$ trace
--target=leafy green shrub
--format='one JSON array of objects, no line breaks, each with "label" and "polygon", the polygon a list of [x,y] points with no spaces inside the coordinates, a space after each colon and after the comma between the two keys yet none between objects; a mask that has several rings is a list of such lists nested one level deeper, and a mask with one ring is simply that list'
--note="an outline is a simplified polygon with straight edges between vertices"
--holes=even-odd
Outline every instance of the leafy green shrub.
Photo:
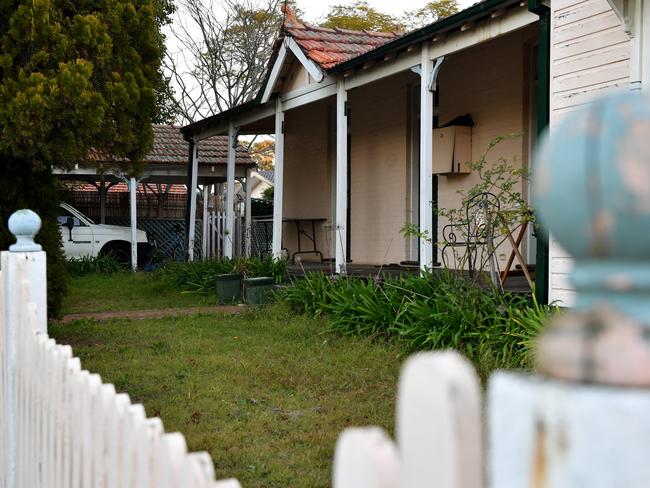
[{"label": "leafy green shrub", "polygon": [[314,316],[325,314],[329,316],[332,330],[345,335],[370,335],[400,341],[408,351],[455,348],[473,361],[482,377],[496,367],[532,367],[531,345],[550,313],[549,307],[533,302],[526,296],[500,292],[492,288],[481,288],[449,271],[416,277],[388,278],[382,282],[356,278],[332,278],[319,274],[309,274],[303,279],[296,280],[279,296],[296,312]]},{"label": "leafy green shrub", "polygon": [[159,277],[168,280],[175,287],[183,291],[208,295],[215,292],[215,279],[217,275],[236,272],[240,273],[245,277],[254,277],[271,276],[279,283],[283,281],[286,273],[286,261],[270,258],[262,259],[254,257],[252,258],[242,258],[235,260],[224,259],[212,260],[203,260],[188,262],[168,262],[156,271]]},{"label": "leafy green shrub", "polygon": [[509,310],[510,316],[510,321],[516,325],[509,333],[517,340],[522,349],[522,366],[528,367],[532,367],[534,360],[534,350],[537,339],[551,317],[559,313],[561,309],[556,305],[547,305],[538,303],[534,294],[530,306],[518,309],[514,308]]},{"label": "leafy green shrub", "polygon": [[276,259],[272,257],[261,258],[257,257],[241,258],[235,261],[234,269],[239,272],[247,278],[266,277],[273,277],[278,284],[283,282],[285,278],[287,270],[287,265],[286,260],[280,259]]},{"label": "leafy green shrub", "polygon": [[288,304],[294,312],[311,316],[318,316],[325,312],[330,304],[335,286],[332,282],[334,278],[326,276],[322,273],[308,273],[304,279],[298,279],[293,281],[291,285],[278,294],[278,298]]},{"label": "leafy green shrub", "polygon": [[57,220],[60,211],[57,179],[51,172],[49,166],[13,158],[3,153],[2,165],[3,169],[0,173],[0,221],[0,250],[6,250],[16,241],[8,229],[7,222],[11,214],[18,209],[28,208],[36,212],[41,217],[42,227],[34,240],[41,245],[46,253],[47,269],[47,297],[48,317],[60,317],[62,310],[62,303],[68,287],[68,275],[66,270],[65,259],[61,245],[61,237]]},{"label": "leafy green shrub", "polygon": [[66,262],[66,267],[69,275],[76,277],[92,274],[109,274],[128,270],[126,265],[119,262],[116,258],[111,255],[102,255],[104,256],[92,257],[69,258]]},{"label": "leafy green shrub", "polygon": [[183,291],[207,295],[213,293],[215,289],[215,277],[220,274],[226,274],[234,271],[234,263],[230,260],[198,260],[190,262],[168,262],[161,267],[156,272],[158,277],[169,281],[172,286]]}]

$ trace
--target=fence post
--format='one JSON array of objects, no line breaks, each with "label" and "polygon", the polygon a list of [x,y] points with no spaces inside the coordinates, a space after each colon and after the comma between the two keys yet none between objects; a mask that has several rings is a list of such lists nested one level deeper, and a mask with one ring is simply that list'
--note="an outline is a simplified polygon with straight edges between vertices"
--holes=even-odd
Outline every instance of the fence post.
[{"label": "fence post", "polygon": [[[490,473],[492,486],[500,488],[542,487],[546,488],[601,487],[646,488],[650,479],[650,242],[650,193],[647,182],[650,171],[650,105],[644,97],[631,93],[616,93],[590,103],[573,113],[544,141],[533,165],[535,207],[540,218],[560,244],[572,257],[574,265],[571,281],[575,290],[575,308],[554,318],[538,340],[536,349],[537,375],[502,372],[494,376],[489,387],[490,453]],[[550,270],[566,266],[566,258],[554,257]]]},{"label": "fence post", "polygon": [[16,487],[16,451],[17,447],[16,430],[16,394],[17,346],[19,335],[27,332],[21,329],[29,324],[28,303],[36,304],[36,320],[31,322],[37,331],[47,332],[46,277],[45,253],[42,251],[42,247],[34,242],[34,238],[40,229],[41,221],[37,214],[30,210],[24,209],[13,212],[8,222],[9,230],[16,238],[16,243],[10,246],[9,252],[2,252],[2,286],[4,297],[3,323],[5,328],[4,334],[6,339],[5,350],[5,364],[0,365],[6,387],[6,419],[5,434],[6,450],[5,471],[6,487],[12,488]]}]

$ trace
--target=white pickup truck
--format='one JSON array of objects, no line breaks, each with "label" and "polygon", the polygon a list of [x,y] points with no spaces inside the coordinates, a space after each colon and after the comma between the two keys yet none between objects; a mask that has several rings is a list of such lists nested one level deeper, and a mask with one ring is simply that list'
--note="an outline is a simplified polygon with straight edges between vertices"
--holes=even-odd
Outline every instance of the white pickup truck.
[{"label": "white pickup truck", "polygon": [[[131,231],[129,227],[112,225],[96,224],[89,218],[67,203],[61,203],[58,220],[63,246],[64,253],[67,259],[83,257],[95,257],[112,253],[120,262],[129,263],[131,259]],[[146,233],[141,230],[137,230],[138,255],[140,263],[144,257],[149,255],[149,246]]]}]

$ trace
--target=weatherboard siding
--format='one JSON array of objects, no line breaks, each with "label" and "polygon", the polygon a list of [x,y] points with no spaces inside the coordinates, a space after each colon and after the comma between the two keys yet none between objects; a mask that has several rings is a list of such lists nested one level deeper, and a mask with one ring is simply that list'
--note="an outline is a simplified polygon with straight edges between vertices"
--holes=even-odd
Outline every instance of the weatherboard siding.
[{"label": "weatherboard siding", "polygon": [[[618,18],[606,0],[589,0],[585,1],[567,0],[551,1],[552,10],[551,57],[551,103],[550,122],[551,130],[558,126],[567,114],[578,109],[605,92],[616,88],[625,89],[629,87],[630,61],[630,40]],[[576,297],[569,277],[572,267],[572,261],[568,254],[551,236],[549,247],[549,301],[558,303],[563,306],[572,306]]]}]

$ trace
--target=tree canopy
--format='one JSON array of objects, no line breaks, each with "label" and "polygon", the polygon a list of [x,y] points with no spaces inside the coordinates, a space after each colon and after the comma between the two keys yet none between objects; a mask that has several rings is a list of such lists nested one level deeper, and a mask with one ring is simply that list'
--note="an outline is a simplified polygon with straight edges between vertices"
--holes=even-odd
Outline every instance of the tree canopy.
[{"label": "tree canopy", "polygon": [[402,25],[404,29],[408,31],[423,27],[436,21],[454,14],[459,11],[459,5],[457,0],[435,0],[429,2],[421,8],[405,12],[402,18]]},{"label": "tree canopy", "polygon": [[2,156],[23,160],[26,164],[68,166],[86,157],[90,148],[107,151],[117,156],[140,160],[149,148],[152,140],[151,120],[158,116],[156,92],[163,84],[159,67],[164,48],[160,26],[171,13],[172,3],[153,0],[108,0],[100,2],[88,0],[21,0],[0,3],[0,127],[0,152]]},{"label": "tree canopy", "polygon": [[279,33],[283,17],[280,8],[283,0],[224,0],[217,2],[210,0],[178,0],[179,15],[171,32],[178,47],[169,51],[164,59],[165,68],[176,88],[177,113],[184,122],[191,122],[220,112],[249,100],[256,94],[265,76],[269,57],[274,43]]},{"label": "tree canopy", "polygon": [[[173,8],[172,0],[0,0],[0,158],[2,169],[0,176],[0,219],[6,223],[10,214],[19,208],[30,208],[40,215],[43,225],[37,239],[48,254],[48,307],[50,316],[59,314],[65,287],[65,267],[61,250],[59,230],[56,218],[59,214],[57,182],[51,171],[53,166],[68,168],[86,158],[93,149],[138,162],[150,148],[153,138],[151,122],[163,114],[158,108],[167,87],[160,68],[165,42],[159,28],[169,21]],[[13,239],[4,225],[0,227],[0,249],[7,249]]]},{"label": "tree canopy", "polygon": [[331,28],[341,28],[353,30],[366,30],[387,32],[401,30],[401,24],[398,18],[381,12],[362,0],[351,4],[335,5],[331,8],[321,26]]},{"label": "tree canopy", "polygon": [[391,31],[410,31],[424,26],[457,12],[459,8],[457,0],[434,0],[427,3],[421,8],[405,12],[402,16],[393,16],[382,12],[371,6],[364,0],[358,0],[350,4],[344,4],[334,5],[320,24],[323,27],[352,29],[350,30]]}]

